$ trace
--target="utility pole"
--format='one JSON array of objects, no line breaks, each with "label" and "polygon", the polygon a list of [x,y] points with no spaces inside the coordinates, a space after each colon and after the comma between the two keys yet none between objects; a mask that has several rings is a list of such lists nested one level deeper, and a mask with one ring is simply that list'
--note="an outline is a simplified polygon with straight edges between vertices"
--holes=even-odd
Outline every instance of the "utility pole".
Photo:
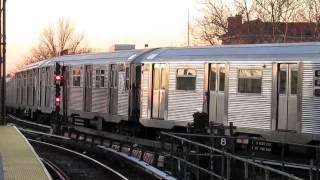
[{"label": "utility pole", "polygon": [[2,74],[2,78],[1,97],[1,117],[2,121],[1,122],[4,126],[6,123],[6,118],[5,120],[6,114],[6,102],[5,104],[6,94],[6,0],[1,0],[0,5],[0,9],[1,13],[0,22],[1,20],[0,27],[1,41],[0,45],[1,45],[0,52],[1,64]]}]

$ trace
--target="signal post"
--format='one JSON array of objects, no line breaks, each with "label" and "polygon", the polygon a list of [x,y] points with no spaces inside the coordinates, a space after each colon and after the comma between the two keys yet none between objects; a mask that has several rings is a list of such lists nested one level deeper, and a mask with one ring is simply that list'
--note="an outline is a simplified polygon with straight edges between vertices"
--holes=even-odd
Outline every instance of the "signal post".
[{"label": "signal post", "polygon": [[54,121],[55,126],[54,127],[54,133],[59,134],[61,134],[62,118],[62,117],[60,114],[60,110],[61,110],[60,106],[61,102],[61,88],[64,84],[63,73],[63,65],[60,64],[60,62],[56,62],[55,65],[54,79],[55,85],[55,98],[54,96],[55,102]]}]

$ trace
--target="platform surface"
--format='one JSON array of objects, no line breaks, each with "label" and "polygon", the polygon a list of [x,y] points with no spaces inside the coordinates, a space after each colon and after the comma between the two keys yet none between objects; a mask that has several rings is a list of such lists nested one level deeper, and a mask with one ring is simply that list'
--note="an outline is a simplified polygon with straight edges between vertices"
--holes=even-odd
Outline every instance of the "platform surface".
[{"label": "platform surface", "polygon": [[0,157],[1,155],[0,161],[2,161],[2,169],[0,169],[0,173],[5,180],[52,180],[49,174],[42,163],[32,147],[26,139],[15,126],[0,126]]}]

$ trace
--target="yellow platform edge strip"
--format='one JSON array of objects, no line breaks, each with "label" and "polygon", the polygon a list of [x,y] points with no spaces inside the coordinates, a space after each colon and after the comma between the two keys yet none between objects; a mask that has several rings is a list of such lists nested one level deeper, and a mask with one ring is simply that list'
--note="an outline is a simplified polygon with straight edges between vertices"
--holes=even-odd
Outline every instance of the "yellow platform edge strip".
[{"label": "yellow platform edge strip", "polygon": [[14,126],[0,126],[0,152],[2,157],[3,163],[2,161],[3,167],[3,172],[5,180],[48,180],[52,180],[51,176],[40,159],[38,155],[24,135]]}]

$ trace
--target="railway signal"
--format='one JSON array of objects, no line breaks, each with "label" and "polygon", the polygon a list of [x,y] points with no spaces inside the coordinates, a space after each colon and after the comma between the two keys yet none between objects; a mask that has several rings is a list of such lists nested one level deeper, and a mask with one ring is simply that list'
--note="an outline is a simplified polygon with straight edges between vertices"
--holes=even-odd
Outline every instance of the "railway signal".
[{"label": "railway signal", "polygon": [[54,74],[55,86],[56,86],[55,89],[56,90],[55,97],[56,113],[58,114],[60,111],[61,93],[61,87],[63,83],[62,80],[63,82],[63,77],[61,71],[61,66],[59,62],[56,62],[55,67],[55,76]]},{"label": "railway signal", "polygon": [[60,134],[61,128],[61,122],[60,109],[61,99],[62,101],[61,94],[61,86],[63,86],[63,65],[60,64],[60,62],[56,62],[55,67],[54,77],[55,87],[55,98],[54,96],[55,104],[55,117],[56,127],[55,129],[57,134]]}]

